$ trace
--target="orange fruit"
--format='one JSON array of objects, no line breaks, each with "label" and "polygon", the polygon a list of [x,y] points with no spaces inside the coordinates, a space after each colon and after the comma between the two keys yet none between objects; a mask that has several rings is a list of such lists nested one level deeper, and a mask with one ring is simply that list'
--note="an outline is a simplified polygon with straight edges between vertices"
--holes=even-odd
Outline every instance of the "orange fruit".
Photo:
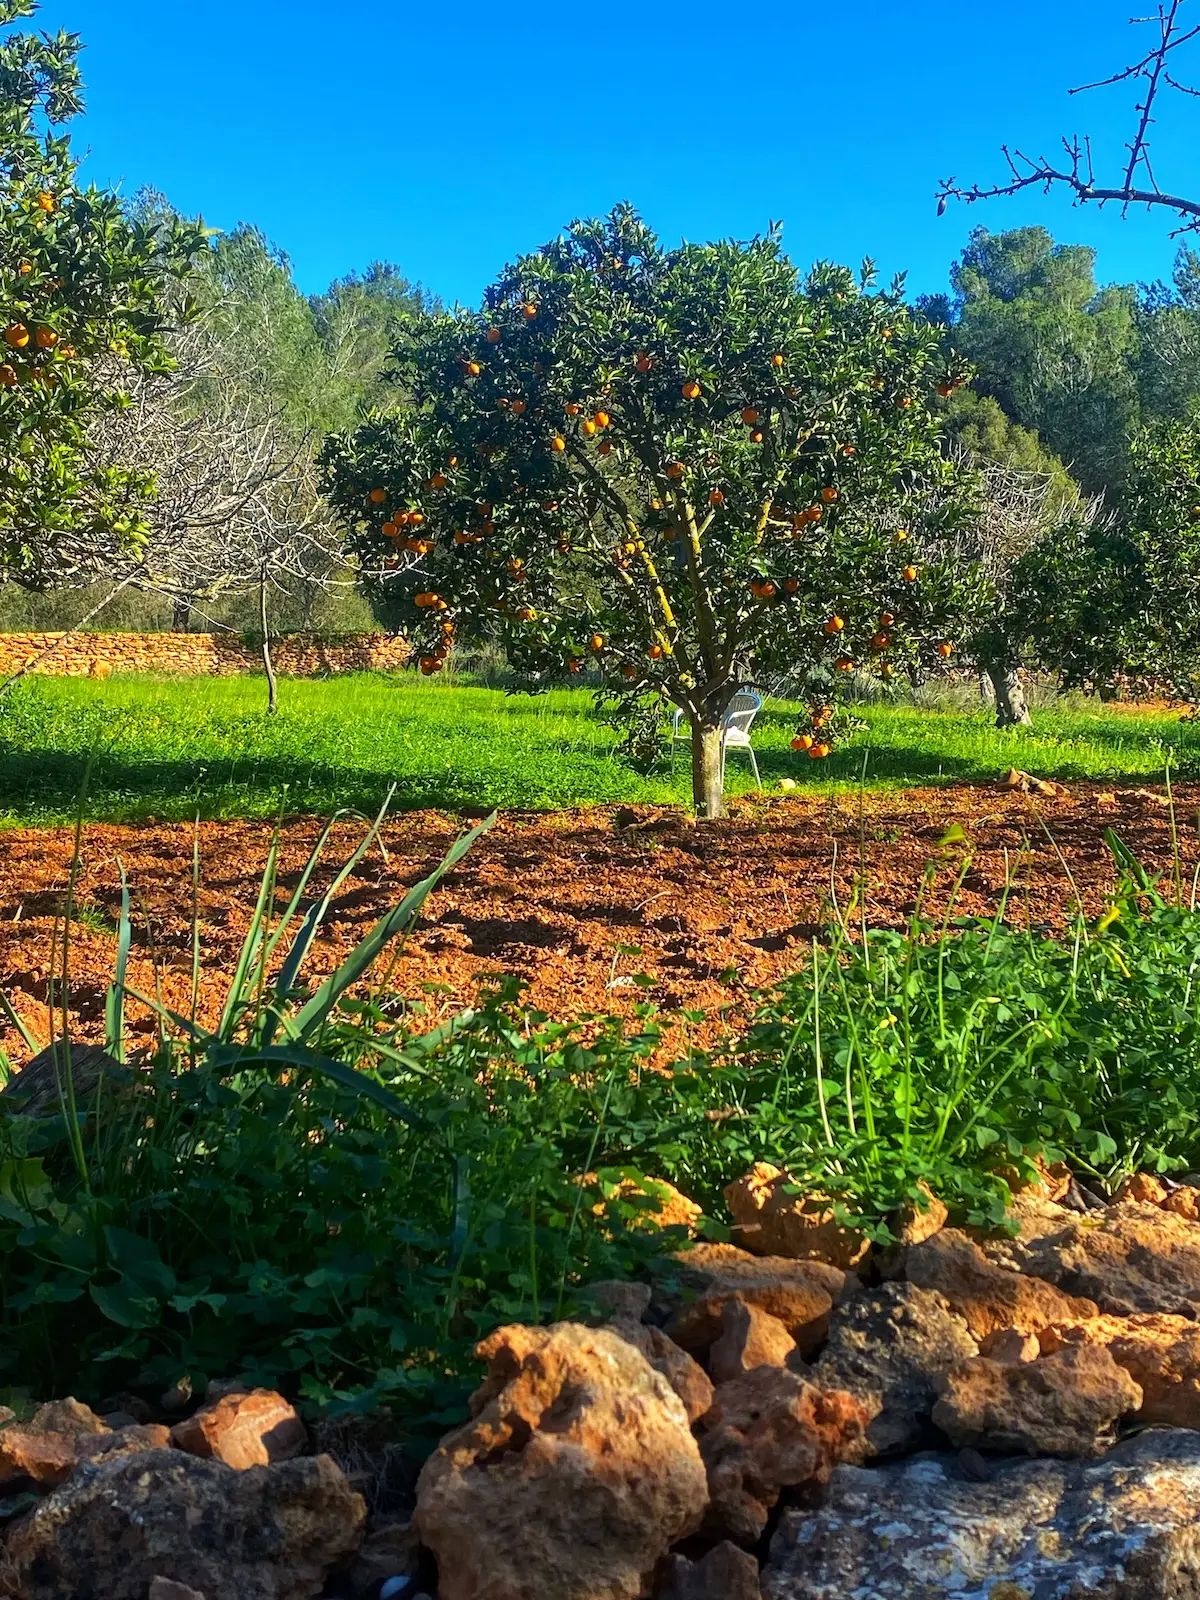
[{"label": "orange fruit", "polygon": [[725,495],[720,489],[713,489],[709,495],[709,503],[714,506],[719,506],[725,503]]},{"label": "orange fruit", "polygon": [[953,645],[948,641],[944,641],[938,645],[938,653],[944,659],[949,657],[953,652]]},{"label": "orange fruit", "polygon": [[666,474],[668,478],[676,480],[680,478],[684,475],[685,469],[684,464],[675,460],[669,464],[666,469]]},{"label": "orange fruit", "polygon": [[[387,498],[386,491],[380,488],[371,489],[368,498],[371,504],[381,504],[385,502]],[[12,343],[11,338],[8,342]],[[10,328],[9,332],[13,331]]]},{"label": "orange fruit", "polygon": [[904,396],[898,399],[897,403],[900,408],[909,408],[913,404],[912,397]]},{"label": "orange fruit", "polygon": [[18,273],[22,276],[26,276],[32,273],[32,263],[24,260],[18,264]]},{"label": "orange fruit", "polygon": [[5,363],[0,366],[0,386],[7,387],[16,386],[19,380],[17,372],[10,364]]},{"label": "orange fruit", "polygon": [[439,489],[445,487],[448,480],[444,473],[437,472],[428,481],[428,487],[435,489]]},{"label": "orange fruit", "polygon": [[823,743],[818,743],[813,745],[809,752],[810,759],[821,759],[827,757],[830,752],[830,746]]},{"label": "orange fruit", "polygon": [[453,536],[454,544],[461,546],[471,542],[471,536],[465,532],[461,531],[456,531]]},{"label": "orange fruit", "polygon": [[954,391],[954,386],[948,383],[938,384],[936,392],[940,396],[947,399]]},{"label": "orange fruit", "polygon": [[572,402],[567,402],[564,408],[566,414],[572,416],[576,415],[580,412],[581,407],[578,403]]},{"label": "orange fruit", "polygon": [[589,641],[590,647],[593,651],[597,652],[603,649],[605,644],[605,640],[603,636],[597,633],[592,635]]},{"label": "orange fruit", "polygon": [[855,663],[853,659],[847,656],[840,656],[835,663],[837,670],[846,671],[850,671],[854,669]]},{"label": "orange fruit", "polygon": [[842,455],[845,457],[853,457],[856,453],[856,447],[852,445],[845,445],[842,450]]},{"label": "orange fruit", "polygon": [[48,191],[41,191],[37,197],[36,203],[39,209],[47,213],[52,213],[56,210],[57,202],[53,194]]},{"label": "orange fruit", "polygon": [[532,607],[528,606],[523,606],[517,613],[519,620],[526,622],[536,620],[537,614],[536,610]]},{"label": "orange fruit", "polygon": [[567,665],[570,672],[576,673],[582,670],[582,662],[577,658],[569,658]]},{"label": "orange fruit", "polygon": [[422,524],[425,519],[423,513],[417,509],[408,513],[408,522],[414,526],[418,526]]},{"label": "orange fruit", "polygon": [[481,365],[477,362],[471,361],[466,363],[466,370],[469,375],[474,376],[478,376],[481,371]]},{"label": "orange fruit", "polygon": [[547,513],[552,513],[558,510],[558,501],[544,501],[542,504],[542,510]]},{"label": "orange fruit", "polygon": [[887,327],[882,330],[882,338],[889,341],[893,336],[894,331],[891,327]]},{"label": "orange fruit", "polygon": [[501,330],[497,327],[493,326],[488,329],[486,336],[488,342],[494,344],[500,342],[501,336]]},{"label": "orange fruit", "polygon": [[828,619],[824,625],[824,632],[828,635],[835,635],[844,630],[844,621],[839,615],[833,615]]},{"label": "orange fruit", "polygon": [[517,399],[512,402],[511,407],[512,413],[518,416],[523,415],[526,410],[526,401]]},{"label": "orange fruit", "polygon": [[799,580],[793,577],[785,580],[784,587],[785,591],[789,594],[794,594],[798,592],[800,587]]},{"label": "orange fruit", "polygon": [[35,338],[38,347],[45,350],[53,349],[59,343],[59,335],[53,329],[42,327],[37,330]]},{"label": "orange fruit", "polygon": [[388,538],[395,537],[399,531],[396,522],[389,521],[384,523],[381,530],[384,536]]},{"label": "orange fruit", "polygon": [[612,453],[613,445],[609,442],[604,440],[598,447],[598,454],[602,456],[607,456]]},{"label": "orange fruit", "polygon": [[887,648],[891,644],[891,639],[890,635],[884,632],[879,632],[874,635],[871,640],[871,645],[874,650],[881,651]]},{"label": "orange fruit", "polygon": [[918,574],[916,566],[909,565],[904,568],[902,574],[905,581],[910,582],[914,581]]},{"label": "orange fruit", "polygon": [[806,734],[794,736],[791,742],[791,748],[795,750],[810,750],[814,743],[814,741],[810,735]]},{"label": "orange fruit", "polygon": [[909,537],[909,533],[907,529],[900,529],[895,532],[894,538],[896,543],[902,543],[907,541]]},{"label": "orange fruit", "polygon": [[585,419],[581,426],[582,432],[587,436],[591,437],[597,432],[597,425],[594,420],[589,419]]},{"label": "orange fruit", "polygon": [[661,646],[657,644],[653,644],[649,647],[648,654],[650,659],[657,660],[661,658],[663,654],[663,650]]},{"label": "orange fruit", "polygon": [[699,383],[694,380],[688,380],[682,386],[682,393],[684,398],[690,400],[698,398],[701,393],[701,387]]},{"label": "orange fruit", "polygon": [[635,367],[638,372],[643,374],[649,371],[653,364],[650,357],[644,352],[638,352],[635,357]]},{"label": "orange fruit", "polygon": [[637,676],[637,668],[631,663],[626,663],[621,668],[622,674],[625,678],[631,680]]},{"label": "orange fruit", "polygon": [[609,414],[603,410],[597,410],[592,419],[597,429],[602,429],[607,428],[610,424],[611,419]]},{"label": "orange fruit", "polygon": [[894,615],[889,612],[882,612],[879,617],[879,623],[881,628],[886,628],[892,626],[895,620]]},{"label": "orange fruit", "polygon": [[759,420],[759,412],[754,407],[748,406],[742,410],[741,415],[743,421],[748,425],[752,425]]},{"label": "orange fruit", "polygon": [[565,439],[561,436],[555,435],[551,441],[551,449],[555,452],[561,452],[565,450],[566,446]]},{"label": "orange fruit", "polygon": [[771,359],[773,366],[778,369],[783,367],[785,358],[782,353],[774,353]]},{"label": "orange fruit", "polygon": [[507,563],[507,567],[510,573],[517,574],[522,570],[524,563],[522,559],[518,557],[513,557]]},{"label": "orange fruit", "polygon": [[821,500],[826,504],[833,504],[839,499],[839,491],[834,487],[830,486],[822,489],[820,493]]},{"label": "orange fruit", "polygon": [[537,305],[531,302],[526,302],[522,308],[522,313],[526,320],[533,320],[538,315],[538,309]]},{"label": "orange fruit", "polygon": [[556,548],[557,552],[564,555],[570,553],[572,547],[568,541],[563,540],[558,542]]}]

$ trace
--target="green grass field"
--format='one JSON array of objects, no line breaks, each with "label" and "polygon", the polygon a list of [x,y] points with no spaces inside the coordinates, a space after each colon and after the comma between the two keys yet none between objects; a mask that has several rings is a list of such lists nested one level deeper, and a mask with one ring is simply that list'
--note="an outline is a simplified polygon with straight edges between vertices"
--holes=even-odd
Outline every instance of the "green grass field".
[{"label": "green grass field", "polygon": [[[0,703],[0,823],[61,823],[73,816],[87,759],[93,759],[87,815],[97,821],[275,816],[281,811],[327,814],[344,805],[372,811],[395,783],[397,808],[551,808],[607,802],[686,802],[690,791],[685,750],[649,777],[634,771],[615,754],[616,734],[595,715],[587,691],[562,690],[531,698],[487,688],[436,685],[409,677],[363,675],[327,681],[284,681],[277,716],[265,714],[263,683],[255,679],[28,679]],[[1167,764],[1178,778],[1200,777],[1200,728],[1169,714],[1064,707],[1038,712],[1034,729],[996,732],[986,710],[931,710],[905,706],[862,708],[867,727],[820,765],[789,750],[795,717],[787,702],[771,702],[755,727],[755,743],[766,788],[786,777],[822,789],[859,783],[893,786],[989,779],[1011,764],[1045,777],[1160,780]],[[745,757],[730,757],[729,791],[737,794],[752,786]]]}]

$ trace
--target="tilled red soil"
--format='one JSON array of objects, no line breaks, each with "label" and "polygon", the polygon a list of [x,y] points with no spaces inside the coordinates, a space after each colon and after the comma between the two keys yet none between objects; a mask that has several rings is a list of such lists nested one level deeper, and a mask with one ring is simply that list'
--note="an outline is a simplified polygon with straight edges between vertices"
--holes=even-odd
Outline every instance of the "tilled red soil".
[{"label": "tilled red soil", "polygon": [[[504,970],[528,979],[530,1003],[558,1015],[630,1009],[636,1001],[716,1010],[799,965],[827,922],[831,895],[845,908],[861,883],[870,923],[899,926],[911,915],[928,861],[942,861],[926,901],[931,913],[942,909],[965,847],[939,844],[953,822],[965,829],[972,861],[959,897],[962,913],[993,910],[1008,876],[1016,880],[1011,915],[1058,927],[1079,899],[1095,915],[1116,878],[1104,831],[1113,827],[1149,868],[1165,872],[1173,862],[1171,815],[1161,791],[1080,784],[1050,800],[976,786],[886,792],[851,797],[760,800],[718,824],[691,826],[676,812],[624,808],[503,816],[436,893],[396,963],[392,984],[411,997],[425,991],[434,1010],[470,1001],[485,976]],[[104,997],[114,963],[121,863],[133,893],[135,932],[128,982],[182,1012],[190,1009],[192,826],[94,826],[85,829],[70,948],[70,1002],[78,1037],[102,1038]],[[73,846],[69,830],[0,831],[0,986],[39,1042],[49,1039],[48,984],[61,970],[62,911]],[[265,823],[225,822],[200,825],[201,1021],[214,1022],[256,897],[272,830]],[[461,828],[459,820],[428,811],[397,816],[336,898],[307,970],[323,974],[439,859]],[[278,908],[286,902],[321,825],[313,819],[295,819],[283,828]],[[1196,870],[1198,785],[1176,790],[1175,813],[1185,888]],[[362,835],[347,823],[332,835],[324,883]],[[130,1005],[133,1031],[148,1036],[154,1025],[146,1008]],[[10,1027],[0,1037],[16,1063],[29,1053]],[[641,972],[654,981],[648,990],[628,981]]]}]

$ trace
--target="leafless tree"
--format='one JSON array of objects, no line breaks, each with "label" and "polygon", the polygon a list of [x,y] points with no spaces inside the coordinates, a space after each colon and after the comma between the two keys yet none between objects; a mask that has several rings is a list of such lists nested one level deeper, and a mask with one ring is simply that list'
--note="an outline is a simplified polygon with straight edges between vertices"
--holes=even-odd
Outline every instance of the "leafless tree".
[{"label": "leafless tree", "polygon": [[1069,90],[1072,95],[1098,88],[1127,84],[1136,85],[1135,124],[1121,167],[1108,182],[1097,181],[1090,136],[1077,134],[1062,138],[1062,156],[1053,160],[1044,156],[1029,156],[1018,147],[1002,147],[1009,171],[1008,181],[990,185],[961,185],[953,178],[944,180],[938,192],[939,216],[952,198],[969,203],[1018,193],[1027,188],[1065,186],[1073,192],[1080,203],[1117,203],[1125,213],[1130,205],[1160,206],[1175,212],[1182,222],[1172,236],[1200,230],[1200,198],[1192,199],[1161,187],[1151,157],[1151,135],[1161,97],[1170,93],[1200,98],[1200,88],[1182,80],[1177,70],[1178,53],[1200,36],[1200,23],[1188,27],[1179,17],[1187,0],[1162,0],[1152,15],[1130,19],[1132,24],[1154,29],[1154,43],[1142,57],[1107,78]]}]

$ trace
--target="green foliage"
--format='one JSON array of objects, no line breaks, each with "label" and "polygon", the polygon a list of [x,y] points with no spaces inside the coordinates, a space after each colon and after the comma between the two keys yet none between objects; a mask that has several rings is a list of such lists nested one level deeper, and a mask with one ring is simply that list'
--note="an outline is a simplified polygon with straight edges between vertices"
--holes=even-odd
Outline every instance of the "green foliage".
[{"label": "green foliage", "polygon": [[[147,534],[146,509],[155,488],[147,471],[94,461],[87,448],[88,424],[106,409],[123,405],[122,367],[159,371],[165,366],[163,292],[200,249],[200,234],[186,226],[159,233],[127,220],[116,196],[76,186],[76,167],[67,138],[56,131],[80,109],[77,36],[6,33],[0,43],[0,286],[6,342],[0,370],[0,566],[24,583],[36,586],[50,550],[76,536],[101,531],[134,548]],[[9,0],[0,12],[0,28],[36,12],[34,0]]]},{"label": "green foliage", "polygon": [[[419,886],[333,978],[313,992],[300,976],[308,941],[330,895],[301,916],[302,879],[283,919],[272,925],[273,863],[220,1026],[211,1034],[171,1017],[158,1055],[74,1101],[64,1084],[57,1111],[31,1117],[0,1101],[0,1366],[41,1395],[72,1391],[94,1401],[123,1389],[234,1375],[281,1386],[316,1407],[394,1402],[434,1427],[457,1418],[471,1383],[473,1342],[500,1323],[580,1314],[590,1280],[641,1273],[684,1238],[652,1224],[657,1179],[669,1180],[706,1207],[706,1233],[723,1235],[722,1188],[751,1162],[769,1158],[838,1201],[881,1240],[892,1212],[927,1182],[965,1222],[1000,1224],[1006,1190],[998,1168],[1025,1169],[1038,1152],[1110,1185],[1135,1166],[1174,1171],[1197,1165],[1200,913],[1163,899],[1117,840],[1112,845],[1129,876],[1106,916],[1060,941],[991,920],[873,931],[853,941],[838,923],[804,969],[762,998],[749,1024],[710,1051],[691,1048],[664,1074],[648,1064],[663,1041],[654,1018],[553,1020],[522,1006],[516,985],[505,983],[475,1011],[436,1021],[365,977],[369,958],[405,927],[434,881]],[[120,1008],[109,1000],[110,1048],[119,1038]]]},{"label": "green foliage", "polygon": [[949,310],[954,346],[976,368],[975,388],[994,398],[1012,421],[1037,433],[1046,448],[1060,458],[1090,492],[1118,489],[1125,469],[1128,431],[1138,417],[1135,366],[1137,347],[1137,301],[1131,289],[1096,285],[1093,249],[1055,244],[1045,228],[1031,227],[995,234],[978,227],[951,274],[954,298],[931,308],[935,314]]},{"label": "green foliage", "polygon": [[1078,499],[1078,487],[1060,459],[1045,449],[1035,432],[1012,421],[995,398],[964,386],[944,401],[944,428],[949,440],[963,450],[972,461],[988,463],[1049,479],[1053,487],[1052,508],[1065,509]]},{"label": "green foliage", "polygon": [[[392,782],[402,809],[552,808],[624,802],[684,804],[691,794],[690,777],[682,749],[644,776],[619,759],[616,732],[596,713],[588,691],[557,688],[533,700],[488,688],[366,676],[283,683],[277,716],[265,714],[261,683],[254,680],[34,679],[17,686],[0,709],[0,824],[62,824],[72,819],[82,774],[92,759],[87,816],[102,821],[168,820],[326,813],[348,803],[366,811]],[[1011,764],[1046,778],[1158,781],[1167,761],[1179,776],[1200,779],[1200,726],[1170,715],[1052,707],[1038,710],[1036,729],[997,731],[991,713],[977,703],[934,710],[886,700],[853,708],[864,725],[821,763],[789,748],[803,704],[769,700],[752,736],[766,787],[787,776],[808,790],[854,789],[864,773],[870,787],[989,781]],[[753,787],[747,760],[730,755],[726,783],[733,794]]]},{"label": "green foliage", "polygon": [[[593,658],[601,661],[608,692],[634,707],[652,693],[684,708],[698,728],[715,728],[739,683],[806,673],[839,657],[921,670],[979,600],[978,577],[950,554],[960,507],[930,398],[951,381],[935,329],[906,310],[898,285],[884,294],[840,267],[820,266],[803,285],[774,235],[752,241],[664,249],[630,209],[581,224],[505,271],[479,311],[425,318],[396,352],[396,375],[417,406],[403,416],[373,417],[326,449],[330,493],[364,559],[378,560],[392,545],[399,616],[421,650],[425,672],[440,670],[456,628],[499,642],[532,689]],[[697,804],[719,806],[720,796],[697,787]],[[835,614],[846,624],[836,637],[823,626]],[[881,637],[881,614],[897,619]]]},{"label": "green foliage", "polygon": [[329,426],[348,428],[360,408],[385,408],[397,399],[394,388],[385,381],[384,370],[390,353],[406,328],[423,314],[437,310],[437,300],[402,275],[397,266],[377,261],[364,274],[352,273],[334,282],[323,294],[311,297],[309,303],[326,358],[330,391],[326,409],[333,414]]}]

